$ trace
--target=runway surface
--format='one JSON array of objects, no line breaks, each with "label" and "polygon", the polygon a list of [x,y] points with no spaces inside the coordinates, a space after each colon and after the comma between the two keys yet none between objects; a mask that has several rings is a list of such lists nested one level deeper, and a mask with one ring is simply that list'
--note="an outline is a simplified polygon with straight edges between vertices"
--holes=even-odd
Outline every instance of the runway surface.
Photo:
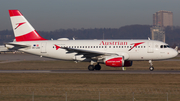
[{"label": "runway surface", "polygon": [[[52,59],[38,56],[24,53],[20,54],[22,53],[15,53],[17,54],[9,53],[3,54],[5,53],[1,54],[0,55],[0,63],[16,62],[21,61],[37,61],[35,60],[40,61],[49,61],[54,60],[56,59]],[[165,61],[180,61],[180,59],[169,59],[167,60],[162,60]],[[180,57],[180,55],[176,56],[179,57]]]},{"label": "runway surface", "polygon": [[40,61],[48,61],[53,60],[55,59],[46,58],[34,55],[23,53],[22,54],[20,53],[12,54],[14,53],[8,53],[4,54],[5,53],[1,54],[0,55],[0,63],[16,62],[21,61],[37,61],[35,60]]},{"label": "runway surface", "polygon": [[[103,70],[97,71],[81,70],[0,70],[0,73],[87,73],[91,74],[89,73],[96,74],[180,74],[180,71],[170,70],[156,70],[152,71],[146,70],[135,70],[131,71],[129,70],[125,71],[119,70]],[[19,61],[33,61],[31,60],[36,61],[34,60],[41,61],[52,61],[55,59],[51,59],[38,56],[29,54],[23,54],[19,53],[15,54],[9,53],[5,53],[7,54],[0,54],[0,63],[16,62]],[[170,59],[168,60],[163,60],[166,61],[180,61],[180,59]]]},{"label": "runway surface", "polygon": [[180,71],[170,70],[159,70],[155,71],[157,70],[152,71],[144,70],[140,71],[142,70],[138,70],[128,71],[130,70],[126,71],[112,70],[104,70],[96,71],[80,70],[0,70],[0,73],[61,73],[61,74],[65,73],[65,74],[69,73],[71,74],[76,73],[80,73],[84,74],[82,73],[88,74],[86,73],[91,74],[180,74]]}]

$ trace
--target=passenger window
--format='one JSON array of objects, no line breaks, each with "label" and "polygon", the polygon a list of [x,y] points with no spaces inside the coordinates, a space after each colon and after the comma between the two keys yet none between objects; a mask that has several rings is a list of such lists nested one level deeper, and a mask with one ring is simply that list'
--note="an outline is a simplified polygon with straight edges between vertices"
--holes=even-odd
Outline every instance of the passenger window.
[{"label": "passenger window", "polygon": [[129,46],[126,47],[129,48]]},{"label": "passenger window", "polygon": [[121,48],[121,46],[118,47]]},{"label": "passenger window", "polygon": [[118,48],[118,46],[115,47]]},{"label": "passenger window", "polygon": [[101,46],[98,47],[101,48]]},{"label": "passenger window", "polygon": [[79,46],[76,47],[79,48]]},{"label": "passenger window", "polygon": [[165,46],[164,44],[164,48],[167,48],[166,44]]},{"label": "passenger window", "polygon": [[115,48],[115,46],[112,47]]},{"label": "passenger window", "polygon": [[107,46],[104,47],[107,48]]},{"label": "passenger window", "polygon": [[160,48],[163,48],[163,45],[161,45]]},{"label": "passenger window", "polygon": [[111,46],[108,47],[111,48]]},{"label": "passenger window", "polygon": [[98,46],[95,47],[98,48]]}]

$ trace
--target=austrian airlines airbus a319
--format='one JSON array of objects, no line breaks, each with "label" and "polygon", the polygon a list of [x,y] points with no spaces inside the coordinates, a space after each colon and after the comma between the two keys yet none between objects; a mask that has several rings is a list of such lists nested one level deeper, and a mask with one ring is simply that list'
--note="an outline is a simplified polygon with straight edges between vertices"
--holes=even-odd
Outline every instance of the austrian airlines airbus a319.
[{"label": "austrian airlines airbus a319", "polygon": [[[150,70],[153,71],[154,69],[152,62],[154,60],[158,60],[167,59],[175,57],[178,53],[177,50],[170,48],[166,43],[158,41],[152,40],[69,40],[65,38],[63,38],[59,40],[48,40],[41,37],[25,18],[18,10],[9,10],[10,17],[16,41],[5,44],[5,46],[9,49],[13,49],[41,56],[46,57],[63,60],[68,60],[80,62],[81,61],[90,62],[90,65],[88,67],[89,70],[100,70],[101,68],[102,67],[98,64],[105,64],[106,66],[115,67],[127,67],[132,66],[133,61],[144,60],[148,60],[150,64]],[[97,64],[94,66],[95,62]]]}]

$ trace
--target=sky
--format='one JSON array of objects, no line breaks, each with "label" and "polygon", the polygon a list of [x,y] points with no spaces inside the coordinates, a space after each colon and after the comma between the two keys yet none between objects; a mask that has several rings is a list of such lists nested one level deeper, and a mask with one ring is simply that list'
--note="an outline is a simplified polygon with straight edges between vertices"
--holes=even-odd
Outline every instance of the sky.
[{"label": "sky", "polygon": [[18,9],[32,25],[36,30],[41,31],[52,31],[60,29],[76,28],[78,29],[83,28],[87,29],[88,28],[119,28],[123,26],[130,25],[138,24],[145,25],[153,25],[153,19],[152,17],[155,12],[162,10],[173,11],[173,22],[174,26],[180,26],[180,0],[0,0],[0,31],[6,29],[11,30],[12,28],[9,16],[8,9]]}]

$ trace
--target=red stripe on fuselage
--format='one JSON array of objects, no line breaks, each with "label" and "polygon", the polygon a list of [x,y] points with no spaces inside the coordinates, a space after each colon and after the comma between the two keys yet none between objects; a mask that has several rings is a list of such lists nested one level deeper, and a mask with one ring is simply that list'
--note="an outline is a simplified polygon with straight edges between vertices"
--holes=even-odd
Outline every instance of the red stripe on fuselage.
[{"label": "red stripe on fuselage", "polygon": [[10,17],[17,16],[22,16],[21,12],[17,10],[9,10],[9,13]]},{"label": "red stripe on fuselage", "polygon": [[17,42],[22,41],[34,41],[43,40],[47,40],[43,38],[35,31],[37,30],[35,30],[31,32],[23,35],[21,36],[15,37]]}]

